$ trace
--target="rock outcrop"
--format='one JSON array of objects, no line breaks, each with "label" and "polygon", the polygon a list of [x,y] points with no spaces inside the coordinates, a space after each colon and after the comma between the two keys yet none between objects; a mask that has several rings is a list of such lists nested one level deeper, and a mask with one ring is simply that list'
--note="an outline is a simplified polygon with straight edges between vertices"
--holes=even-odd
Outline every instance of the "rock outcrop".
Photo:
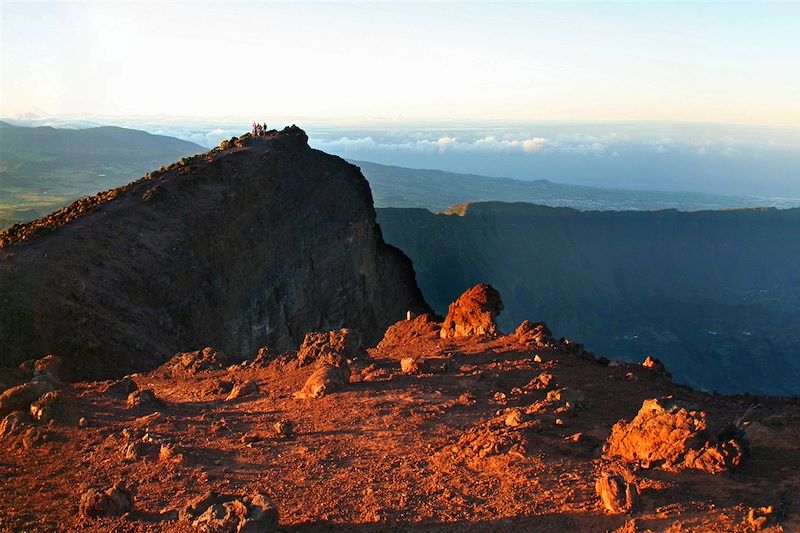
[{"label": "rock outcrop", "polygon": [[447,315],[440,331],[441,338],[454,338],[484,335],[493,336],[499,333],[496,318],[504,308],[498,291],[486,284],[479,284],[465,292],[453,303],[449,307]]},{"label": "rock outcrop", "polygon": [[343,360],[354,357],[358,354],[361,348],[353,333],[345,328],[337,331],[307,333],[298,351],[297,358],[300,365],[307,365],[321,361],[328,364],[337,365]]},{"label": "rock outcrop", "polygon": [[118,483],[104,491],[95,488],[91,488],[82,494],[79,504],[79,511],[81,516],[85,518],[91,519],[103,517],[113,517],[120,516],[131,511],[133,507],[133,499],[131,493],[122,484]]},{"label": "rock outcrop", "polygon": [[261,345],[282,350],[298,345],[307,331],[350,328],[362,334],[365,344],[378,342],[386,328],[411,310],[417,314],[430,311],[416,284],[411,262],[401,251],[384,243],[375,215],[369,185],[356,166],[308,147],[306,133],[294,126],[264,137],[232,139],[224,150],[219,148],[158,170],[129,185],[82,200],[47,217],[0,233],[0,365],[16,364],[33,355],[55,352],[75,371],[74,378],[109,378],[158,366],[171,354],[210,345],[226,353],[252,357]]},{"label": "rock outcrop", "polygon": [[711,442],[705,413],[676,402],[652,399],[645,401],[635,418],[629,423],[622,421],[615,424],[604,448],[604,455],[608,458],[619,458],[636,463],[645,468],[658,466],[666,470],[696,469],[713,475],[738,466],[744,457],[745,447],[743,441],[733,438],[716,442]]}]

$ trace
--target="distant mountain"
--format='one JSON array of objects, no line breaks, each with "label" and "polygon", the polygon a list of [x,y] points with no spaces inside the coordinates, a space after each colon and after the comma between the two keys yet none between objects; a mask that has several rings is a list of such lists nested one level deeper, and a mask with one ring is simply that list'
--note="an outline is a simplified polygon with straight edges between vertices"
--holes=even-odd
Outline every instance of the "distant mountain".
[{"label": "distant mountain", "polygon": [[27,221],[66,205],[75,199],[124,184],[160,166],[171,163],[183,157],[205,151],[204,147],[182,140],[119,127],[99,127],[84,129],[59,129],[48,127],[21,127],[0,121],[0,229],[16,222]]},{"label": "distant mountain", "polygon": [[556,207],[563,206],[583,210],[639,210],[678,209],[683,211],[751,207],[791,207],[800,206],[800,202],[758,197],[726,196],[694,192],[673,192],[614,189],[556,183],[546,180],[529,181],[422,169],[414,169],[353,160],[351,162],[359,166],[371,185],[376,207],[421,207],[437,211],[442,211],[453,205],[468,202],[493,201],[515,202],[520,201]]},{"label": "distant mountain", "polygon": [[691,212],[585,212],[520,203],[491,203],[466,204],[441,215],[422,209],[377,209],[384,238],[411,257],[425,298],[439,314],[447,311],[447,304],[476,282],[490,283],[502,293],[506,309],[499,319],[507,332],[526,319],[546,321],[557,335],[568,335],[604,357],[640,361],[649,353],[661,358],[679,382],[709,390],[800,395],[800,209],[759,209]]}]

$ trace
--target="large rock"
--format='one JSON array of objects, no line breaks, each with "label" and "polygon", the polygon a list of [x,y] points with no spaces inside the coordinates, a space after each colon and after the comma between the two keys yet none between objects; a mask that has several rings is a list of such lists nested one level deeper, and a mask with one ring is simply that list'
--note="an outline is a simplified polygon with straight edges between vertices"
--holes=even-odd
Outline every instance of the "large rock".
[{"label": "large rock", "polygon": [[453,303],[449,307],[447,316],[441,328],[440,333],[441,338],[452,338],[476,336],[482,335],[493,336],[498,334],[499,330],[495,320],[502,310],[503,306],[499,293],[492,287],[486,284],[479,284],[465,292]]},{"label": "large rock", "polygon": [[666,470],[694,469],[714,474],[724,471],[739,465],[744,456],[745,450],[744,443],[736,439],[730,439],[718,442],[711,442],[705,413],[676,402],[651,399],[645,401],[635,418],[630,422],[621,421],[615,424],[604,448],[604,455],[608,458],[618,457],[638,464],[646,468],[658,466]]},{"label": "large rock", "polygon": [[47,393],[53,390],[53,386],[48,381],[32,381],[11,388],[0,394],[0,417],[4,417],[8,414],[15,411],[28,411],[31,404]]},{"label": "large rock", "polygon": [[544,322],[533,323],[525,319],[515,332],[515,336],[518,342],[528,346],[543,347],[549,345],[552,341],[552,333]]},{"label": "large rock", "polygon": [[348,329],[344,328],[339,330],[324,332],[311,332],[306,334],[298,352],[297,358],[300,365],[307,365],[321,360],[326,364],[338,365],[343,360],[355,357],[359,352],[361,347],[354,333]]},{"label": "large rock", "polygon": [[237,498],[233,496],[220,496],[215,493],[211,492],[190,502],[181,513],[181,518],[186,521],[191,521],[192,530],[205,533],[270,533],[278,530],[279,516],[277,508],[269,497],[260,493],[256,493],[246,498]]},{"label": "large rock", "polygon": [[211,347],[206,347],[201,350],[176,354],[163,366],[167,368],[175,375],[187,374],[192,375],[213,370],[220,370],[225,368],[229,365],[231,361],[229,357]]},{"label": "large rock", "polygon": [[104,491],[99,490],[95,488],[91,488],[82,494],[79,504],[79,511],[81,516],[85,518],[114,517],[123,515],[131,511],[133,506],[133,499],[131,494],[123,485],[118,483]]},{"label": "large rock", "polygon": [[389,353],[399,350],[403,352],[414,350],[419,351],[436,345],[436,341],[440,338],[441,324],[435,321],[430,314],[423,314],[406,320],[400,321],[390,326],[386,331],[383,338],[376,348],[378,352]]},{"label": "large rock", "polygon": [[401,251],[384,243],[375,215],[369,186],[357,166],[309,147],[306,134],[295,126],[268,136],[243,139],[160,170],[126,186],[84,199],[45,218],[0,232],[0,366],[20,363],[30,353],[57,353],[74,371],[74,378],[109,378],[156,367],[171,355],[189,348],[213,345],[223,352],[251,357],[261,345],[280,351],[299,345],[306,332],[348,328],[361,332],[365,344],[377,344],[386,328],[409,310],[419,313],[430,311],[417,286],[411,262]]},{"label": "large rock", "polygon": [[322,365],[315,369],[305,383],[302,389],[293,395],[296,399],[305,399],[318,398],[336,391],[340,390],[349,383],[350,373],[349,365],[345,362],[338,366],[326,364]]}]

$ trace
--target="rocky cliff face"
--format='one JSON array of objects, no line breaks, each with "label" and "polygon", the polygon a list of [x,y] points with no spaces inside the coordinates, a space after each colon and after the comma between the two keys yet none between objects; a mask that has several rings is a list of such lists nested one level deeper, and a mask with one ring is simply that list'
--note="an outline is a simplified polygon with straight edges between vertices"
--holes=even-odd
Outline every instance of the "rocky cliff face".
[{"label": "rocky cliff face", "polygon": [[0,366],[46,353],[57,353],[75,368],[79,377],[104,377],[156,366],[169,354],[210,345],[233,354],[251,355],[262,344],[278,350],[297,345],[308,331],[347,327],[361,332],[366,342],[378,341],[387,326],[405,316],[406,311],[425,312],[429,310],[418,289],[410,260],[400,250],[385,244],[375,218],[369,186],[357,168],[339,158],[309,148],[304,131],[294,127],[259,138],[243,138],[158,171],[124,187],[87,198],[32,224],[15,226],[0,235]]},{"label": "rocky cliff face", "polygon": [[648,353],[663,360],[679,383],[727,393],[800,394],[800,240],[800,209],[758,209],[696,212],[661,211],[647,212],[588,212],[523,204],[489,202],[457,206],[444,215],[420,209],[378,209],[378,219],[387,241],[403,250],[413,260],[420,288],[437,313],[444,313],[449,303],[474,284],[488,282],[502,294],[505,308],[498,320],[501,329],[508,331],[530,316],[545,320],[557,338],[566,335],[579,340],[600,356],[639,361]]}]

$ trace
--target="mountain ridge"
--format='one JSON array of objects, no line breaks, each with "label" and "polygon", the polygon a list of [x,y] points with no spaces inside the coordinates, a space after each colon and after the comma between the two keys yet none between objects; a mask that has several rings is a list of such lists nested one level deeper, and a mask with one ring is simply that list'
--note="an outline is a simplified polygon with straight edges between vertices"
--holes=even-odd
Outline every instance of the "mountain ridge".
[{"label": "mountain ridge", "polygon": [[159,364],[158,358],[182,349],[213,345],[230,353],[253,354],[261,346],[281,347],[297,343],[309,329],[353,327],[369,342],[408,310],[419,312],[428,309],[417,288],[411,263],[401,251],[385,244],[375,218],[369,187],[357,168],[340,159],[309,148],[304,131],[291,127],[264,137],[244,136],[209,152],[180,161],[122,187],[84,199],[32,223],[16,225],[0,235],[0,337],[5,347],[5,363],[19,361],[38,353],[57,353],[76,367],[79,375],[102,376],[134,371]]}]

